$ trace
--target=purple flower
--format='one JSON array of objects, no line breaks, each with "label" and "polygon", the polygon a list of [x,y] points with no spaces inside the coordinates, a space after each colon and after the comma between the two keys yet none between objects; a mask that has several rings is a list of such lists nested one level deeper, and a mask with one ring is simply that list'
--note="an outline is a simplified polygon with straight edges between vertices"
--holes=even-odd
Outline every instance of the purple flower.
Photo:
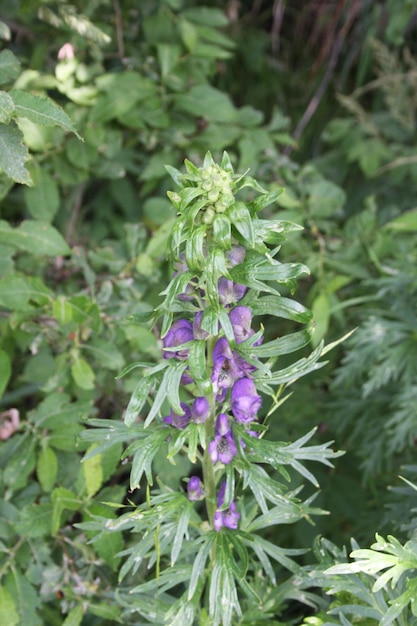
[{"label": "purple flower", "polygon": [[229,262],[229,266],[232,267],[241,263],[244,261],[246,253],[245,247],[238,245],[234,246],[233,246],[231,250],[227,253],[227,258]]},{"label": "purple flower", "polygon": [[188,483],[187,490],[188,499],[191,501],[197,501],[203,498],[204,496],[202,483],[199,477],[195,476],[191,476]]},{"label": "purple flower", "polygon": [[208,447],[208,451],[213,464],[219,461],[224,464],[229,464],[237,453],[237,448],[233,437],[228,419],[225,414],[220,414],[216,420],[215,437]]},{"label": "purple flower", "polygon": [[252,317],[252,313],[250,308],[246,306],[237,306],[230,311],[229,317],[234,331],[236,342],[240,343],[255,333],[251,327]]},{"label": "purple flower", "polygon": [[243,376],[246,373],[240,368],[245,361],[232,351],[226,338],[222,336],[216,343],[213,350],[213,368],[211,378],[214,388],[216,392],[229,388],[233,385],[234,381]]},{"label": "purple flower", "polygon": [[256,393],[256,387],[252,379],[244,377],[236,381],[233,386],[231,392],[231,410],[234,416],[237,421],[246,424],[256,419],[258,410],[260,409],[262,401],[260,396]]},{"label": "purple flower", "polygon": [[[194,338],[191,321],[180,319],[173,323],[171,327],[163,339],[163,344],[164,348],[172,348],[186,343],[193,340]],[[186,359],[188,355],[188,349],[182,349],[177,351],[168,351],[164,350],[163,353],[164,358],[171,358],[175,357],[182,360]]]},{"label": "purple flower", "polygon": [[191,407],[191,417],[194,422],[201,424],[205,422],[208,417],[210,413],[210,405],[208,400],[204,397],[197,397],[194,401]]},{"label": "purple flower", "polygon": [[218,294],[220,303],[225,306],[235,303],[242,299],[245,294],[247,290],[246,286],[239,283],[236,283],[231,280],[221,277],[218,282]]},{"label": "purple flower", "polygon": [[223,527],[231,529],[237,529],[240,516],[236,509],[236,505],[234,501],[232,501],[227,509],[222,510],[221,508],[224,503],[224,496],[225,492],[226,482],[224,481],[221,486],[218,496],[218,508],[215,512],[213,522],[215,531],[219,531]]},{"label": "purple flower", "polygon": [[196,315],[192,326],[195,339],[206,339],[210,336],[209,335],[206,331],[201,328],[201,323],[203,315],[203,311],[199,311]]},{"label": "purple flower", "polygon": [[190,421],[191,417],[191,410],[189,406],[185,403],[181,403],[181,407],[184,412],[183,416],[176,413],[171,409],[171,411],[169,415],[163,418],[163,422],[169,424],[178,429],[183,429],[187,426]]}]

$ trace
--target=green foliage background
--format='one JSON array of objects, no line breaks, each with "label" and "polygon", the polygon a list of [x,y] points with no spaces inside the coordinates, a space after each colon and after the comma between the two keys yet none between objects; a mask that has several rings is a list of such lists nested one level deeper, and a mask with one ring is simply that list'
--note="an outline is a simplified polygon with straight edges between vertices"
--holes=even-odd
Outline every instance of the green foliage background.
[{"label": "green foliage background", "polygon": [[[77,626],[138,622],[115,596],[123,552],[133,540],[120,530],[106,536],[76,526],[98,515],[115,521],[118,509],[146,500],[144,489],[128,494],[129,462],[119,463],[128,436],[123,427],[99,453],[85,419],[121,419],[137,381],[137,372],[116,378],[128,362],[160,360],[160,339],[139,323],[140,314],[153,309],[168,278],[164,252],[174,217],[165,193],[171,187],[164,165],[181,168],[184,158],[200,163],[207,149],[217,156],[227,149],[237,172],[247,170],[272,191],[283,185],[287,191],[264,214],[303,223],[304,231],[292,233],[286,251],[288,260],[303,261],[313,273],[299,288],[298,298],[312,308],[316,325],[315,346],[324,335],[329,342],[356,328],[355,334],[330,355],[327,367],[298,384],[270,428],[278,440],[291,440],[318,425],[317,444],[334,437],[337,448],[347,451],[332,470],[322,471],[319,504],[331,513],[311,526],[304,522],[280,528],[272,539],[291,548],[310,548],[318,534],[329,540],[303,558],[308,572],[303,587],[332,587],[337,599],[326,618],[328,598],[315,599],[307,610],[297,599],[270,597],[268,624],[347,624],[353,596],[363,607],[374,598],[368,578],[369,597],[357,596],[357,578],[347,593],[341,568],[333,570],[334,581],[328,584],[322,570],[343,560],[352,535],[363,548],[371,543],[376,532],[395,532],[406,547],[406,558],[392,540],[398,558],[415,559],[415,472],[417,336],[416,158],[417,54],[414,43],[417,3],[337,1],[335,12],[308,2],[207,2],[168,0],[63,2],[6,0],[0,16],[0,376],[1,411],[0,474],[0,624]],[[187,459],[173,467],[160,455],[153,466],[163,484],[177,488],[189,469]],[[415,624],[416,606],[405,602],[402,615],[384,623]],[[363,612],[362,624],[380,624],[378,613]],[[378,588],[382,608],[397,592]],[[408,574],[402,574],[398,596],[408,590]],[[273,338],[281,332],[272,318],[267,330]],[[126,589],[138,583],[135,577],[123,581]],[[399,472],[412,481],[401,488]],[[136,576],[146,580],[146,569]]]}]

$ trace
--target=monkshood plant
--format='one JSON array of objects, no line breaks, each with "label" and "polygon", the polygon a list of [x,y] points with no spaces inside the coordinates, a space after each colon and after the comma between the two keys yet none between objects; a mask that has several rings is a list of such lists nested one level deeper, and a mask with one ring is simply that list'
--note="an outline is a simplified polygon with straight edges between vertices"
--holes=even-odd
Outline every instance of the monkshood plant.
[{"label": "monkshood plant", "polygon": [[[291,363],[286,356],[284,367],[276,367],[279,357],[297,352],[309,343],[312,331],[312,313],[290,297],[298,278],[309,273],[302,263],[283,263],[275,258],[288,233],[301,227],[288,221],[259,219],[259,211],[276,200],[279,191],[268,193],[250,175],[235,175],[229,156],[225,153],[219,166],[208,152],[200,168],[186,160],[186,173],[167,167],[179,190],[167,193],[177,213],[169,247],[173,270],[172,280],[162,293],[164,300],[153,311],[137,318],[160,329],[162,358],[158,364],[135,362],[123,371],[124,375],[139,367],[143,373],[127,408],[124,423],[93,420],[84,438],[101,442],[93,453],[101,452],[116,441],[130,441],[123,456],[131,460],[130,485],[132,492],[147,483],[144,501],[116,519],[105,521],[106,531],[132,530],[135,540],[123,553],[125,560],[119,575],[125,586],[118,591],[118,599],[126,608],[126,616],[138,612],[150,623],[174,626],[257,624],[278,616],[289,599],[308,600],[309,592],[304,590],[299,566],[294,558],[301,550],[284,548],[269,540],[265,530],[276,525],[293,523],[323,512],[311,506],[312,498],[302,502],[290,479],[292,469],[317,486],[316,479],[302,461],[314,460],[329,465],[339,453],[331,450],[328,444],[306,445],[314,434],[314,430],[291,444],[267,440],[268,421],[284,399],[286,388],[298,378],[318,368],[323,346]],[[154,490],[153,462],[164,449],[173,464],[186,455],[192,467],[179,492],[159,481]],[[303,325],[302,329],[267,340],[259,317],[270,316]],[[99,520],[83,523],[85,529],[103,531]],[[268,395],[273,400],[268,411],[264,403]]]}]

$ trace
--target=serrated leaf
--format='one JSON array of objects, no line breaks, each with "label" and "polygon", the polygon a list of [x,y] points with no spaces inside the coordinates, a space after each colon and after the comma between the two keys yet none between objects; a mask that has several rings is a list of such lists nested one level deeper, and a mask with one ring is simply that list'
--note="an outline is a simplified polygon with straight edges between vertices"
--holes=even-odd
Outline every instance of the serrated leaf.
[{"label": "serrated leaf", "polygon": [[25,163],[29,157],[28,149],[23,142],[23,136],[20,130],[13,120],[8,125],[0,124],[0,168],[4,171],[7,176],[16,182],[22,184],[31,185],[32,181],[29,173],[25,165]]},{"label": "serrated leaf", "polygon": [[4,91],[0,91],[0,123],[8,124],[12,118],[15,108],[14,103],[12,99],[8,93]]},{"label": "serrated leaf", "polygon": [[39,482],[40,482],[43,491],[48,492],[52,490],[58,473],[58,462],[57,457],[53,449],[48,446],[44,446],[41,450],[38,456],[36,469]]},{"label": "serrated leaf", "polygon": [[81,137],[76,130],[71,120],[64,110],[49,97],[14,89],[9,92],[15,104],[15,111],[17,116],[24,117],[36,124],[48,126],[52,126],[56,125],[67,131],[75,134],[80,140]]},{"label": "serrated leaf", "polygon": [[127,448],[124,456],[128,456],[135,447],[139,448],[135,453],[132,460],[132,466],[130,478],[130,489],[139,488],[144,473],[150,486],[153,484],[152,461],[160,449],[162,444],[166,439],[168,434],[165,428],[159,430],[155,430],[149,434],[146,438],[140,440],[139,445],[133,444]]},{"label": "serrated leaf", "polygon": [[9,82],[15,80],[18,76],[20,72],[20,62],[14,54],[9,50],[2,50],[0,53],[0,84]]},{"label": "serrated leaf", "polygon": [[13,598],[9,592],[4,586],[0,586],[0,623],[9,626],[15,626],[19,623],[20,619]]},{"label": "serrated leaf", "polygon": [[0,243],[6,243],[24,251],[37,255],[59,256],[71,254],[71,250],[59,232],[54,227],[47,223],[36,220],[25,220],[16,228],[11,228],[6,221],[0,219]]}]

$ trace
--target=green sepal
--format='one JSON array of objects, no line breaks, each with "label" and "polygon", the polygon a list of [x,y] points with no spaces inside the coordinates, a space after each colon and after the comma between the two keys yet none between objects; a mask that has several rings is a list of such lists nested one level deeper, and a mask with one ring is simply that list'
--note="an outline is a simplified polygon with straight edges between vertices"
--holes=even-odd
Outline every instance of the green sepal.
[{"label": "green sepal", "polygon": [[242,237],[248,248],[253,248],[255,244],[255,240],[254,233],[250,211],[244,203],[240,202],[237,202],[228,209],[227,214],[233,226]]},{"label": "green sepal", "polygon": [[234,169],[229,156],[227,152],[225,151],[224,150],[220,166],[227,172],[233,176],[234,174]]}]

